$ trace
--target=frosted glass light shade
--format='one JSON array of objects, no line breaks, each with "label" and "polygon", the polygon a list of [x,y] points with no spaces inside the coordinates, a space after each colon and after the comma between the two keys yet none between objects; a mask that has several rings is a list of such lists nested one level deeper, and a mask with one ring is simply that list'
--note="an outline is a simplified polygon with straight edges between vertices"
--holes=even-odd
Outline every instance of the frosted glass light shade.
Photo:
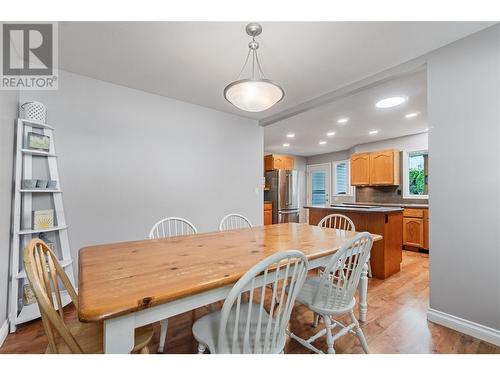
[{"label": "frosted glass light shade", "polygon": [[257,79],[259,80],[246,79],[237,81],[233,82],[227,86],[224,91],[224,97],[233,105],[242,110],[250,112],[261,112],[271,107],[284,98],[284,93],[283,89],[271,81],[266,79]]}]

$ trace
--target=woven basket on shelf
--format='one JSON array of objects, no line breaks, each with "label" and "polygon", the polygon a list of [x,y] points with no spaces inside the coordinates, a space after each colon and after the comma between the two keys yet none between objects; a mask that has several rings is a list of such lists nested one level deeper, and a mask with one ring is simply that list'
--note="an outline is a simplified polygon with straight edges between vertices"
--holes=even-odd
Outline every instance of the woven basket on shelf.
[{"label": "woven basket on shelf", "polygon": [[33,101],[29,101],[24,103],[20,105],[20,117],[26,120],[30,120],[39,122],[44,123],[46,122],[46,108],[42,103]]}]

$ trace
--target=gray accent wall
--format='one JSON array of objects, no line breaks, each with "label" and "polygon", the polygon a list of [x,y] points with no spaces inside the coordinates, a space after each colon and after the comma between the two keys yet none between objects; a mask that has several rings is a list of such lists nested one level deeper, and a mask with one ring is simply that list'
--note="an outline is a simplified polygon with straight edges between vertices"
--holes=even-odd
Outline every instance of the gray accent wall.
[{"label": "gray accent wall", "polygon": [[154,223],[167,216],[179,216],[190,220],[200,232],[216,231],[221,218],[228,213],[236,212],[245,215],[256,225],[263,223],[263,130],[256,121],[70,73],[60,72],[59,89],[55,91],[27,91],[21,93],[21,101],[36,100],[45,104],[48,111],[47,122],[55,127],[55,141],[71,248],[75,260],[81,247],[96,244],[131,240],[146,239]]},{"label": "gray accent wall", "polygon": [[497,25],[435,51],[428,58],[428,114],[432,129],[429,136],[430,176],[430,307],[435,310],[497,330],[497,343],[500,337],[500,245],[498,234],[500,226],[500,26]]},{"label": "gray accent wall", "polygon": [[15,119],[17,115],[18,95],[18,91],[12,91],[0,90],[0,329],[7,319],[9,266],[11,215],[10,217],[12,197],[12,173],[14,149]]}]

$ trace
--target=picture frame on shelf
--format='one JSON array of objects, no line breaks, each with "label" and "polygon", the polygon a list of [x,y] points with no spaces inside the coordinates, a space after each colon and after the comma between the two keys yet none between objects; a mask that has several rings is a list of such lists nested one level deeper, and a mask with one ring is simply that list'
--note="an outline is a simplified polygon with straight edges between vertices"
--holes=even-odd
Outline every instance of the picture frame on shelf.
[{"label": "picture frame on shelf", "polygon": [[54,226],[54,211],[53,209],[49,209],[47,210],[41,210],[33,211],[33,229],[36,230],[51,228]]},{"label": "picture frame on shelf", "polygon": [[48,136],[32,132],[28,132],[27,137],[27,148],[30,149],[48,152],[50,151],[50,137]]}]

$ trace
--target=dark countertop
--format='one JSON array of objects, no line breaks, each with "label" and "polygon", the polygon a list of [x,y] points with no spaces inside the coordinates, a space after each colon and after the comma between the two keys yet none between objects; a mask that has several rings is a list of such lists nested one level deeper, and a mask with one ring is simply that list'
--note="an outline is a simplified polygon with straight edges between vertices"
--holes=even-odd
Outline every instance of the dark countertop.
[{"label": "dark countertop", "polygon": [[429,208],[429,204],[423,203],[384,203],[364,202],[356,202],[356,204],[367,205],[379,206],[388,207],[394,207],[413,208]]},{"label": "dark countertop", "polygon": [[377,205],[370,208],[357,207],[354,205],[340,205],[333,207],[325,205],[311,205],[309,206],[304,206],[304,208],[313,209],[317,208],[318,209],[323,209],[339,211],[359,212],[366,213],[395,213],[402,212],[403,208],[399,206],[395,207],[385,207]]}]

